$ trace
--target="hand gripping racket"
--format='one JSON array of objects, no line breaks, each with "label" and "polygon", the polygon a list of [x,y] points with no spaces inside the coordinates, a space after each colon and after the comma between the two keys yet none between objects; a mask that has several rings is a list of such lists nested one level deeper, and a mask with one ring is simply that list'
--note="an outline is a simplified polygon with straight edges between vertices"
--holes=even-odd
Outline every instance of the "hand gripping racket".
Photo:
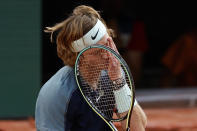
[{"label": "hand gripping racket", "polygon": [[135,98],[133,78],[127,65],[123,58],[115,51],[108,47],[103,45],[96,44],[88,47],[84,49],[78,54],[75,65],[75,77],[79,88],[84,98],[91,108],[108,124],[113,131],[117,131],[116,127],[114,126],[113,122],[126,121],[125,128],[126,130],[130,130],[130,120],[131,114],[133,107]]}]

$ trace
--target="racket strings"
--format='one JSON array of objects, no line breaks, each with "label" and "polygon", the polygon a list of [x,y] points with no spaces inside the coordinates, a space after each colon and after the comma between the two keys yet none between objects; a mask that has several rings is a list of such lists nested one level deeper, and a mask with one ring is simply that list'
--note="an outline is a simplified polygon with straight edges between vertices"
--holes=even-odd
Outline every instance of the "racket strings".
[{"label": "racket strings", "polygon": [[[79,67],[78,69],[79,73],[79,79],[82,91],[86,97],[97,111],[101,114],[106,118],[111,119],[118,119],[114,117],[114,115],[117,110],[117,99],[114,94],[117,85],[113,83],[113,79],[112,81],[109,77],[109,73],[111,77],[116,76],[113,78],[116,78],[117,74],[117,70],[111,71],[108,70],[109,68],[109,56],[114,58],[110,58],[113,59],[116,57],[112,55],[114,54],[107,55],[105,50],[104,49],[100,49],[97,53],[94,53],[93,49],[90,49],[91,52],[88,55],[88,52],[85,52],[83,57],[80,58],[78,63]],[[130,81],[125,70],[119,61],[118,61],[117,65],[121,65],[120,68],[122,74],[122,78],[130,87]],[[120,102],[120,103],[126,101],[124,97],[120,99],[118,98]],[[124,108],[122,109],[119,107],[120,110],[125,110]],[[106,59],[103,59],[103,55],[106,58]]]}]

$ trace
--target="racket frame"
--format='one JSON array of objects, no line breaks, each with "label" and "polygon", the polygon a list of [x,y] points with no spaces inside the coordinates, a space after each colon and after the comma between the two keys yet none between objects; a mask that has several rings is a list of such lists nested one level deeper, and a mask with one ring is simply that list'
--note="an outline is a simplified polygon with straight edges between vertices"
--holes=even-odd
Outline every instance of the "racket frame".
[{"label": "racket frame", "polygon": [[[99,44],[93,44],[95,45],[91,45],[85,48],[81,51],[79,53],[77,56],[75,64],[74,73],[75,71],[75,78],[80,91],[85,100],[88,104],[93,110],[98,115],[106,122],[113,131],[118,131],[112,122],[118,122],[123,120],[127,118],[126,126],[126,130],[129,131],[130,129],[129,122],[130,124],[130,119],[132,112],[134,104],[135,98],[135,92],[134,81],[129,68],[125,61],[117,52],[110,48],[106,46]],[[120,119],[110,119],[110,120],[104,117],[96,107],[94,107],[90,100],[87,100],[87,98],[84,94],[80,86],[80,81],[78,81],[78,78],[79,74],[77,73],[78,67],[79,69],[78,64],[81,54],[85,52],[87,50],[93,48],[98,48],[106,50],[111,52],[121,63],[122,66],[123,64],[124,69],[129,77],[128,76],[130,84],[132,87],[132,92],[133,98],[131,102],[131,107],[128,112],[126,116]]]}]

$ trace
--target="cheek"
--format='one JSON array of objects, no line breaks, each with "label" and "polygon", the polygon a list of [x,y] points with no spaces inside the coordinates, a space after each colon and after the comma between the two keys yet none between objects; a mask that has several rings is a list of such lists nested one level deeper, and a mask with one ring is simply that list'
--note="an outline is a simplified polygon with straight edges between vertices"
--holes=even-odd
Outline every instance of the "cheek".
[{"label": "cheek", "polygon": [[87,64],[90,66],[92,66],[98,64],[98,62],[97,64],[98,58],[94,56],[88,56],[88,57],[85,62]]},{"label": "cheek", "polygon": [[107,53],[103,53],[101,56],[102,59],[108,59],[108,57]]}]

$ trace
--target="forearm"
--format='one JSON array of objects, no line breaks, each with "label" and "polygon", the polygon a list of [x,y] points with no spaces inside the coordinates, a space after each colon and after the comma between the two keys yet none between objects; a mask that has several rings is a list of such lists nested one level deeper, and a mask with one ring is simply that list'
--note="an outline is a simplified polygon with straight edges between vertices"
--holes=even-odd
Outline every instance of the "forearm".
[{"label": "forearm", "polygon": [[139,104],[135,105],[133,109],[130,123],[130,127],[131,131],[145,131],[145,130],[147,123],[147,119],[146,115],[140,106],[138,105]]},{"label": "forearm", "polygon": [[[136,103],[133,109],[130,121],[130,131],[145,131],[145,130],[147,123],[147,119],[146,115],[140,106]],[[127,120],[125,120],[121,121],[121,123],[122,131],[126,131],[126,124]],[[119,112],[118,117],[122,117],[126,115],[127,112],[123,112],[125,113],[120,113]]]}]

